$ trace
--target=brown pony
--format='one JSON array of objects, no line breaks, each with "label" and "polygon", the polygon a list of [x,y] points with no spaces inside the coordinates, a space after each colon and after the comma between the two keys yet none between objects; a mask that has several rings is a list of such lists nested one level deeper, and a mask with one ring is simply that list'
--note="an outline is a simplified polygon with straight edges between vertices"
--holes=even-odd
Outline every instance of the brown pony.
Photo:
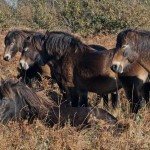
[{"label": "brown pony", "polygon": [[[38,34],[39,34],[42,38],[43,34],[39,32],[37,32],[26,30],[12,30],[7,33],[7,34],[4,41],[5,45],[5,49],[3,58],[4,58],[5,61],[10,61],[19,51],[20,53],[22,52],[24,39],[31,35]],[[19,78],[21,77],[26,83],[30,83],[31,80],[35,78],[38,79],[42,78],[41,77],[39,74],[43,75],[48,77],[50,74],[50,70],[48,66],[47,65],[43,66],[37,65],[39,64],[35,64],[27,71],[23,70],[19,68],[18,69],[19,74],[18,77]]]},{"label": "brown pony", "polygon": [[[36,51],[38,52],[42,50],[41,40],[43,40],[37,35],[33,35],[35,36],[30,36],[28,40],[28,37],[24,42],[24,46],[23,48],[24,50],[22,54],[22,56],[23,58],[25,54],[25,58],[20,60],[20,65],[25,69],[31,68],[24,62],[28,62],[32,67],[33,63],[31,63],[37,60],[34,60],[39,58],[35,58],[35,59],[32,57],[36,55]],[[65,89],[62,84],[61,71],[61,66],[60,68],[59,63],[61,62],[53,60],[48,63],[51,69],[52,77],[54,79],[55,79],[61,90],[61,91],[65,91]],[[78,101],[77,99],[81,99],[79,101],[79,104],[81,106],[87,106],[87,90],[81,90],[77,92],[76,91],[76,101]],[[112,106],[115,108],[117,104],[117,93],[115,92],[111,94],[112,98]],[[107,51],[107,49],[99,45],[88,45],[91,47],[97,50],[102,52],[103,51]],[[103,97],[104,103],[104,107],[107,108],[108,108],[108,94],[102,94],[101,97]],[[80,95],[80,98],[77,97],[77,95]]]},{"label": "brown pony", "polygon": [[[120,73],[124,73],[127,68],[133,68],[134,64],[137,63],[139,64],[139,68],[143,67],[145,69],[141,69],[148,72],[150,71],[150,69],[148,60],[150,49],[150,31],[133,29],[128,29],[123,31],[118,34],[117,39],[116,47],[114,51],[114,54],[112,62],[111,69],[115,72]],[[149,100],[149,83],[147,83],[141,88],[145,90],[144,95],[148,95],[146,96],[144,96],[147,103]],[[141,73],[141,74],[142,79],[148,73],[143,73],[138,69],[134,68],[135,71],[134,72],[140,71]],[[135,87],[136,89],[136,86]]]},{"label": "brown pony", "polygon": [[57,123],[61,125],[63,125],[69,120],[72,126],[85,125],[89,124],[91,119],[91,115],[92,116],[99,120],[103,120],[109,124],[115,124],[117,123],[117,119],[105,110],[99,108],[83,107],[85,108],[66,107],[62,106],[58,107],[54,102],[46,98],[43,98],[39,96],[31,89],[23,83],[18,81],[12,80],[8,80],[10,81],[2,81],[0,88],[0,122],[5,123],[7,123],[9,120],[14,121],[19,121],[26,119],[31,123],[36,118],[40,119],[41,120],[45,123],[52,126]]},{"label": "brown pony", "polygon": [[133,29],[128,29],[123,31],[118,34],[117,39],[116,47],[114,57],[112,63],[112,69],[116,72],[122,73],[127,66],[136,61],[137,62],[149,72],[150,72],[150,61],[149,57],[150,53],[150,31]]},{"label": "brown pony", "polygon": [[[23,53],[20,61],[24,61],[23,68],[28,68],[33,62],[37,62],[41,65],[43,65],[49,61],[51,61],[59,67],[59,73],[61,76],[61,81],[63,86],[67,92],[69,97],[72,102],[72,106],[77,106],[78,102],[77,101],[77,93],[82,91],[87,91],[94,92],[100,94],[106,94],[110,92],[114,92],[122,87],[121,83],[122,83],[126,93],[128,97],[131,102],[131,111],[137,113],[140,104],[141,94],[139,94],[143,84],[146,81],[148,74],[146,71],[137,64],[133,64],[135,65],[123,74],[117,74],[113,72],[110,68],[111,63],[114,49],[108,51],[104,51],[100,52],[94,49],[83,43],[77,38],[70,34],[62,32],[48,32],[45,36],[43,48],[40,52],[36,50],[32,51],[28,47]],[[35,57],[32,57],[32,63],[30,60],[31,55]],[[137,87],[133,89],[134,85]]]}]

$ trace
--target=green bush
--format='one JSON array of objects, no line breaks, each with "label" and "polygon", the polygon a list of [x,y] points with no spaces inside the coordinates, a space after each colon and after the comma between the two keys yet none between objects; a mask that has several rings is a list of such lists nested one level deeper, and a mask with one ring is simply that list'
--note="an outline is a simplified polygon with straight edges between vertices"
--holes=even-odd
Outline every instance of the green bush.
[{"label": "green bush", "polygon": [[84,1],[77,0],[75,1],[69,0],[67,5],[63,8],[62,13],[61,15],[64,20],[61,21],[66,25],[74,32],[79,32],[83,35],[91,34],[99,32],[115,32],[122,29],[132,27],[139,27],[143,28],[150,27],[150,22],[148,18],[149,18],[150,12],[148,7],[146,7],[146,1],[141,3],[133,3],[133,0],[127,0],[129,1],[123,0],[89,0],[91,1],[83,0]]},{"label": "green bush", "polygon": [[11,10],[12,12],[11,8],[9,8],[2,0],[0,3],[0,27],[3,28],[7,28],[9,23],[10,25],[12,21],[11,20],[12,17]]},{"label": "green bush", "polygon": [[59,0],[56,1],[52,0],[20,0],[16,9],[11,8],[2,1],[0,3],[0,27],[3,28],[17,26],[34,28],[39,29],[57,30],[66,29],[72,31],[70,32],[75,32],[79,33],[84,36],[88,36],[89,34],[93,34],[101,32],[110,33],[114,33],[125,28],[129,28],[130,27],[134,28],[136,27],[141,28],[150,29],[150,22],[149,18],[150,14],[150,4],[149,0],[101,0],[69,0],[65,1]]}]

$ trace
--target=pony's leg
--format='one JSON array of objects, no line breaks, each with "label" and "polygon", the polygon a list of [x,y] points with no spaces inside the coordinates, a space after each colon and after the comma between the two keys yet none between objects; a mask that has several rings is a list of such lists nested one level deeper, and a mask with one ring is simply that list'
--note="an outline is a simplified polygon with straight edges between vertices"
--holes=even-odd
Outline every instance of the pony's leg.
[{"label": "pony's leg", "polygon": [[72,87],[73,88],[69,88],[69,98],[71,101],[71,106],[74,107],[78,107],[79,101],[79,94],[76,88]]},{"label": "pony's leg", "polygon": [[17,79],[20,79],[20,81],[25,83],[26,84],[30,83],[28,82],[30,81],[26,78],[26,74],[25,70],[21,69],[18,67],[17,70],[18,72]]},{"label": "pony's leg", "polygon": [[96,103],[96,105],[100,104],[102,96],[103,95],[97,94]]},{"label": "pony's leg", "polygon": [[117,108],[118,100],[118,95],[117,91],[112,93],[111,92],[112,105],[113,109],[116,109]]},{"label": "pony's leg", "polygon": [[127,97],[130,103],[130,112],[133,113],[137,113],[140,107],[140,102],[142,101],[142,97],[141,90],[142,92],[143,81],[139,79],[136,77],[126,77],[121,81],[125,91]]},{"label": "pony's leg", "polygon": [[62,92],[61,90],[62,95],[62,99],[61,104],[62,102],[63,106],[70,107],[71,105],[70,101],[71,103],[70,99],[67,98],[69,97],[67,92],[63,90]]},{"label": "pony's leg", "polygon": [[130,112],[133,113],[138,113],[138,111],[140,108],[140,103],[141,99],[140,98],[137,94],[136,90],[134,90],[133,94],[133,98],[130,102]]},{"label": "pony's leg", "polygon": [[70,106],[70,99],[68,99],[69,97],[69,93],[68,88],[67,88],[65,83],[63,82],[62,77],[60,74],[60,73],[57,72],[57,68],[56,70],[50,65],[51,72],[52,84],[52,88],[54,85],[54,83],[57,83],[58,87],[59,87],[60,91],[62,94],[62,102],[64,105],[65,106]]},{"label": "pony's leg", "polygon": [[109,109],[108,102],[108,94],[102,94],[103,100],[103,107],[107,109],[108,110]]},{"label": "pony's leg", "polygon": [[145,82],[142,88],[143,96],[147,104],[149,102],[150,94],[150,82],[147,82],[146,84]]},{"label": "pony's leg", "polygon": [[89,106],[88,105],[88,91],[84,90],[80,90],[80,99],[79,106],[82,107],[84,106],[85,107]]},{"label": "pony's leg", "polygon": [[133,91],[133,105],[131,102],[131,109],[133,110],[130,110],[134,113],[138,113],[138,111],[140,108],[141,103],[143,99],[143,94],[142,96],[143,92],[142,94],[142,88],[144,84],[143,81],[137,78],[135,81],[134,85],[135,87]]}]

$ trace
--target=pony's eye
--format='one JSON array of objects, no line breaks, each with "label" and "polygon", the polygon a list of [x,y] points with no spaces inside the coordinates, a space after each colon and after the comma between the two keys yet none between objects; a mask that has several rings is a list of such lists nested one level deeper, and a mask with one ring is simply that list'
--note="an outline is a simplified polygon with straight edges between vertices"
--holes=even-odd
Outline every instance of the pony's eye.
[{"label": "pony's eye", "polygon": [[127,57],[128,53],[129,52],[125,51],[123,53],[123,57]]},{"label": "pony's eye", "polygon": [[126,45],[123,45],[122,47],[123,49],[126,48]]},{"label": "pony's eye", "polygon": [[13,41],[10,45],[12,45],[10,46],[14,45],[14,43]]}]

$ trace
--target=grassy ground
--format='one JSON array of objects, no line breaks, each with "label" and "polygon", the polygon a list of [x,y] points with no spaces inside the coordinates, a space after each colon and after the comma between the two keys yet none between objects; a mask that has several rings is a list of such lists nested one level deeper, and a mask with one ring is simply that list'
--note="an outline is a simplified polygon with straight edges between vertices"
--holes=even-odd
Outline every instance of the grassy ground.
[{"label": "grassy ground", "polygon": [[[142,119],[132,119],[129,113],[129,105],[122,89],[119,93],[120,99],[118,108],[115,111],[110,108],[109,112],[113,114],[121,122],[125,123],[129,123],[129,128],[124,132],[116,135],[115,129],[108,130],[104,130],[101,122],[91,128],[79,130],[75,127],[71,127],[67,122],[64,128],[56,126],[49,128],[43,125],[39,120],[35,121],[32,125],[28,125],[25,121],[22,128],[17,123],[11,122],[5,126],[0,124],[1,133],[0,131],[0,149],[9,149],[7,150],[20,149],[24,150],[28,149],[47,150],[47,149],[54,150],[111,150],[150,150],[150,113],[147,108],[143,108],[140,110],[138,115],[140,115]],[[4,62],[2,58],[4,47],[3,43],[4,37],[8,31],[0,31],[0,76],[5,79],[15,78],[17,74],[16,67],[18,64],[19,55],[10,62]],[[100,34],[101,35],[91,36],[86,39],[81,38],[85,42],[89,44],[99,44],[104,46],[108,48],[113,48],[115,45],[115,41],[116,35],[107,35],[107,36]],[[48,83],[44,78],[41,84],[45,84],[45,88],[43,92],[45,96],[48,91],[52,92],[49,96],[56,95],[52,98],[59,99],[60,95],[57,85],[54,89]],[[89,96],[91,104],[94,99],[95,101],[95,96],[91,92]]]}]

